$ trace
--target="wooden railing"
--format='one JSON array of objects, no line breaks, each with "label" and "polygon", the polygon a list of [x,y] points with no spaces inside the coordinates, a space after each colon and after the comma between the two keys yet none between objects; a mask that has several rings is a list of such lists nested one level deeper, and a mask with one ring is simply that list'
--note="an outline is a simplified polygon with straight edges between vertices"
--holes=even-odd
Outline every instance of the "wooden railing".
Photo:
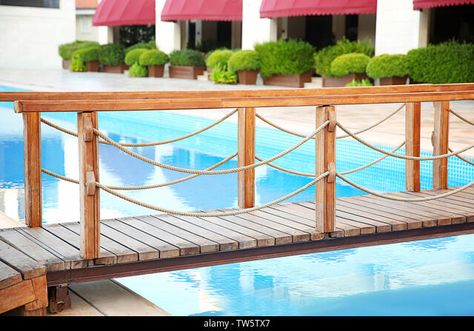
[{"label": "wooden railing", "polygon": [[[81,219],[81,254],[86,260],[99,257],[100,237],[100,181],[98,158],[98,145],[100,140],[97,134],[99,127],[97,111],[161,110],[231,108],[238,108],[238,167],[248,167],[238,171],[238,193],[239,207],[244,209],[255,208],[255,149],[256,107],[269,107],[315,106],[316,128],[323,126],[315,135],[316,143],[316,177],[326,174],[317,184],[315,226],[315,231],[322,235],[334,231],[336,195],[336,129],[337,123],[335,106],[353,104],[406,103],[405,151],[408,156],[420,157],[421,102],[434,102],[435,118],[432,143],[434,156],[449,154],[449,128],[450,100],[474,100],[474,84],[451,84],[447,85],[419,85],[322,89],[286,90],[157,92],[34,92],[0,93],[0,101],[15,101],[15,112],[23,114],[25,147],[25,214],[26,224],[31,227],[40,227],[42,223],[41,204],[41,112],[77,112],[79,159],[80,211]],[[420,190],[420,159],[406,159],[406,190],[416,192]],[[448,176],[447,157],[433,160],[433,189],[444,189],[448,187]]]}]

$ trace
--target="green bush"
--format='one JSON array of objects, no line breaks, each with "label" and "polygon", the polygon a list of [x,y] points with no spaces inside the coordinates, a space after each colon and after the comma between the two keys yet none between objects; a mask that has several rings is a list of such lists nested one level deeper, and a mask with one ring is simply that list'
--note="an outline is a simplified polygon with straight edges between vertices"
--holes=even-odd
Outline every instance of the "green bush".
[{"label": "green bush", "polygon": [[244,50],[233,53],[228,62],[228,69],[234,72],[248,70],[260,70],[260,62],[259,57],[257,52],[252,50]]},{"label": "green bush", "polygon": [[101,64],[111,66],[115,66],[120,65],[124,63],[124,50],[122,45],[118,44],[105,44],[107,45],[102,45],[99,50],[99,60]]},{"label": "green bush", "polygon": [[372,45],[368,42],[362,41],[350,41],[346,39],[340,40],[334,45],[324,48],[316,53],[314,59],[316,72],[321,75],[329,77],[333,76],[331,69],[331,64],[333,60],[339,56],[344,54],[355,53],[361,53],[366,55],[370,57],[374,55],[374,49]]},{"label": "green bush", "polygon": [[370,60],[370,57],[364,54],[360,53],[351,53],[345,54],[340,56],[333,60],[331,64],[330,68],[332,75],[336,77],[340,77],[356,73],[365,73],[367,65]]},{"label": "green bush", "polygon": [[474,44],[464,43],[460,43],[453,41],[443,43],[409,51],[407,55],[407,63],[409,75],[415,82],[426,83],[461,83],[474,82]]},{"label": "green bush", "polygon": [[162,65],[166,64],[169,60],[169,59],[168,55],[160,50],[156,49],[152,49],[144,52],[140,55],[139,60],[139,64],[143,66],[156,65]]},{"label": "green bush", "polygon": [[145,66],[139,65],[138,63],[134,63],[130,68],[128,71],[129,78],[130,77],[147,77],[148,75],[148,68]]},{"label": "green bush", "polygon": [[348,83],[344,86],[349,87],[366,86],[373,86],[373,85],[369,79],[364,79],[360,80],[353,80],[349,83]]},{"label": "green bush", "polygon": [[228,66],[224,64],[218,64],[217,66],[213,68],[211,75],[211,80],[216,83],[232,84],[237,82],[237,76],[235,72],[228,69]]},{"label": "green bush", "polygon": [[58,52],[60,56],[63,60],[71,60],[74,53],[76,51],[83,48],[88,48],[92,46],[98,46],[100,45],[96,42],[88,41],[76,41],[71,43],[61,44],[58,49]]},{"label": "green bush", "polygon": [[212,68],[216,67],[220,65],[227,65],[228,62],[233,53],[231,50],[225,49],[217,49],[219,50],[215,50],[209,54],[206,60],[206,63],[207,67]]},{"label": "green bush", "polygon": [[135,49],[157,49],[156,43],[155,40],[153,40],[149,42],[140,42],[133,45],[125,49],[125,54],[127,54],[131,51]]},{"label": "green bush", "polygon": [[136,63],[138,64],[139,63],[139,59],[142,54],[147,51],[147,49],[137,48],[136,48],[125,54],[125,64],[129,65],[130,66]]},{"label": "green bush", "polygon": [[98,45],[85,48],[80,49],[74,52],[73,56],[72,57],[71,68],[70,66],[71,71],[77,72],[81,72],[86,71],[86,62],[93,61],[97,61],[98,59],[98,54],[99,46]]},{"label": "green bush", "polygon": [[313,68],[314,64],[313,56],[314,52],[313,46],[308,43],[302,41],[290,40],[288,41],[280,40],[275,42],[268,42],[256,45],[255,48],[258,54],[260,61],[260,69],[261,75],[265,78],[275,75],[298,75],[309,71]]},{"label": "green bush", "polygon": [[204,66],[206,65],[203,53],[195,50],[189,49],[182,50],[174,50],[169,56],[171,65],[182,66]]},{"label": "green bush", "polygon": [[377,56],[373,57],[369,62],[367,66],[367,75],[372,78],[400,77],[404,77],[408,75],[408,68],[406,59],[406,55],[398,54],[384,54]]}]

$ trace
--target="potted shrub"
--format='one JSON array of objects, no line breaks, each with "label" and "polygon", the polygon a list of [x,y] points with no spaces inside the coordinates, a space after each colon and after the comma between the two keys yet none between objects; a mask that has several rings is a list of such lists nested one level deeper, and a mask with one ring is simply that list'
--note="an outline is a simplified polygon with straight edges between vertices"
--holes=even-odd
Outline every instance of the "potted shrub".
[{"label": "potted shrub", "polygon": [[221,84],[235,84],[237,81],[237,76],[235,72],[236,71],[230,71],[227,64],[217,64],[216,67],[215,65],[211,74],[211,80],[216,83]]},{"label": "potted shrub", "polygon": [[220,65],[227,65],[228,62],[233,53],[231,50],[225,49],[217,49],[219,50],[215,50],[208,55],[206,61],[207,71],[210,75],[212,73],[212,69]]},{"label": "potted shrub", "polygon": [[124,69],[124,51],[123,47],[119,44],[107,44],[101,46],[99,50],[99,61],[103,66],[103,71],[110,73],[123,73]]},{"label": "potted shrub", "polygon": [[[345,82],[343,85],[334,85],[335,81],[330,78],[334,76],[331,71],[331,64],[338,56],[351,53],[361,53],[370,57],[373,56],[374,50],[373,46],[370,43],[362,41],[350,41],[346,39],[343,39],[338,41],[335,45],[329,46],[317,52],[314,57],[316,73],[322,76],[323,87],[345,86]],[[342,83],[338,80],[336,80],[337,84]]]},{"label": "potted shrub", "polygon": [[255,46],[257,52],[260,60],[260,72],[264,80],[264,85],[274,85],[292,87],[303,87],[305,82],[311,81],[312,73],[312,69],[314,65],[314,61],[313,56],[314,50],[313,46],[305,42],[292,40],[288,41],[281,40],[279,41],[262,43]]},{"label": "potted shrub", "polygon": [[233,53],[228,62],[228,66],[229,70],[233,72],[237,72],[238,76],[238,82],[241,84],[251,85],[255,85],[257,80],[258,71],[260,67],[260,61],[257,52],[252,50],[244,50]]},{"label": "potted shrub", "polygon": [[143,66],[137,63],[133,63],[135,64],[132,64],[128,72],[129,77],[147,77],[148,75],[148,70],[146,66]]},{"label": "potted shrub", "polygon": [[146,51],[141,54],[139,60],[139,64],[148,68],[148,77],[163,77],[165,64],[170,60],[167,54],[157,49],[152,49]]},{"label": "potted shrub", "polygon": [[99,46],[90,46],[92,47],[83,48],[78,50],[74,52],[70,68],[72,71],[79,72],[87,71],[92,72],[98,72],[100,68],[100,64],[98,60],[98,54]]},{"label": "potted shrub", "polygon": [[359,80],[367,79],[366,71],[367,65],[370,60],[370,57],[364,54],[360,53],[348,53],[340,56],[333,60],[330,67],[331,73],[334,77],[327,78],[327,82],[328,86],[344,86],[354,80],[361,81]]},{"label": "potted shrub", "polygon": [[351,87],[368,86],[373,86],[372,82],[368,79],[363,79],[361,80],[353,80],[345,85],[347,87]]},{"label": "potted shrub", "polygon": [[462,43],[452,41],[434,45],[430,45],[424,48],[410,50],[407,54],[407,63],[409,75],[412,82],[441,84],[446,83],[463,83],[474,82],[474,67],[473,63],[474,55],[474,44],[470,43]]},{"label": "potted shrub", "polygon": [[93,46],[98,46],[100,45],[96,42],[88,41],[76,41],[71,43],[61,44],[58,48],[58,52],[60,56],[62,59],[62,67],[67,70],[71,68],[70,67],[72,61],[72,57],[75,51],[76,51],[82,48],[87,48]]},{"label": "potted shrub", "polygon": [[367,75],[374,79],[378,79],[380,85],[402,85],[406,84],[408,76],[408,67],[406,61],[406,56],[401,54],[384,54],[382,55],[376,56],[370,60],[367,66]]},{"label": "potted shrub", "polygon": [[198,51],[189,49],[184,50],[175,50],[169,55],[170,61],[169,75],[171,79],[172,78],[197,79],[197,76],[203,74],[205,67],[205,62],[204,57],[202,53]]}]

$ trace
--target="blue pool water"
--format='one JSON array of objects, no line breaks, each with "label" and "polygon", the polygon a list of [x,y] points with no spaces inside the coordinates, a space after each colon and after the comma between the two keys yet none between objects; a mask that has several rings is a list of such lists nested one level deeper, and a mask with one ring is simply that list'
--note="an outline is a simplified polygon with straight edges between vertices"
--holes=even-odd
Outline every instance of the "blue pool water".
[{"label": "blue pool water", "polygon": [[[449,238],[307,255],[119,279],[122,283],[173,314],[314,315],[369,314],[474,314],[474,236],[458,236]],[[237,203],[236,174],[219,176],[205,176],[171,187],[127,193],[132,197],[169,208],[185,210],[235,207]],[[211,122],[205,119],[164,112],[128,112],[120,114],[100,113],[99,127],[117,142],[137,142],[168,139],[193,131]],[[135,151],[160,162],[188,168],[203,169],[236,152],[236,124],[226,122],[196,137],[170,145],[133,149]],[[0,104],[0,209],[13,216],[23,218],[23,146],[21,117],[13,112],[10,104]],[[153,167],[132,158],[110,146],[100,145],[100,181],[112,185],[143,185],[174,180],[183,175]],[[67,176],[78,178],[77,139],[42,126],[42,157],[43,167]],[[78,188],[74,185],[43,175],[43,211],[46,222],[78,220]],[[385,191],[404,190],[404,160],[388,158],[374,166],[347,177],[374,190]],[[309,179],[284,173],[264,166],[256,169],[257,204],[273,200],[308,183]],[[351,169],[381,156],[349,139],[337,141],[337,170]],[[265,158],[278,153],[296,143],[299,139],[272,129],[259,127],[257,131],[257,154]],[[151,212],[103,193],[101,197],[101,214],[104,218],[147,214]],[[310,142],[277,162],[280,166],[307,172],[314,172],[314,142]],[[474,170],[457,159],[450,159],[450,186],[465,185],[474,178]],[[74,114],[43,114],[47,118],[70,129],[76,129]],[[430,188],[432,162],[422,162],[421,178],[422,188]],[[337,183],[337,196],[361,195],[360,191],[342,183]],[[314,187],[291,199],[300,201],[314,199]],[[219,168],[237,167],[236,159]],[[0,86],[0,91],[13,89]]]}]

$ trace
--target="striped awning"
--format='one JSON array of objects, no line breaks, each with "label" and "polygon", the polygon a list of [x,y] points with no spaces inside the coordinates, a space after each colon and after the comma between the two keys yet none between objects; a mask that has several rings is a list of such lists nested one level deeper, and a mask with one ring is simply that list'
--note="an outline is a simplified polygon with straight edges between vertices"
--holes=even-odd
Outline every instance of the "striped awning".
[{"label": "striped awning", "polygon": [[193,20],[222,21],[242,21],[242,0],[167,0],[163,8],[161,15],[161,21]]}]

